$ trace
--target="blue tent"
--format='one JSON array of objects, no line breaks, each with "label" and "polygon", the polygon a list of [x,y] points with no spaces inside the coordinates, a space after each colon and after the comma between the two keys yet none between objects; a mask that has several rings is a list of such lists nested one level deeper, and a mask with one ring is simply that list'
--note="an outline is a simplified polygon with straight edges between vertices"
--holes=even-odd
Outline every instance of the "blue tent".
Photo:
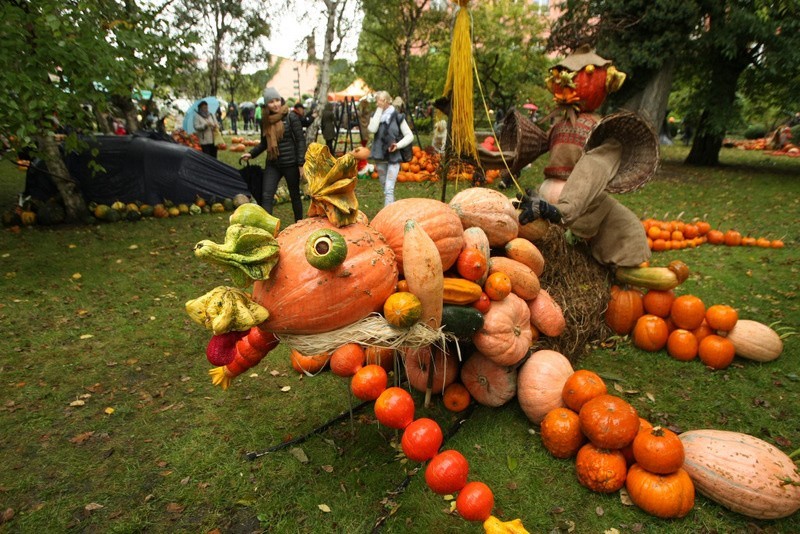
[{"label": "blue tent", "polygon": [[186,112],[183,122],[183,129],[190,134],[195,132],[194,123],[194,118],[197,113],[200,102],[205,101],[208,105],[209,113],[214,114],[216,113],[220,106],[219,100],[213,96],[207,96],[209,97],[201,98],[194,102]]}]

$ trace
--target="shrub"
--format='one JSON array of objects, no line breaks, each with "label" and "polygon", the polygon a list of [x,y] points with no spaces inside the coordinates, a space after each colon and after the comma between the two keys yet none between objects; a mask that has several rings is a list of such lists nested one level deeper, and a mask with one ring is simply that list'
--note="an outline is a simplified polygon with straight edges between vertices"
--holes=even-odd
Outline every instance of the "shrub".
[{"label": "shrub", "polygon": [[763,125],[750,124],[743,134],[746,139],[756,139],[765,137],[767,132],[766,127]]},{"label": "shrub", "polygon": [[432,129],[432,118],[428,117],[420,118],[414,120],[414,125],[418,133],[430,133]]}]

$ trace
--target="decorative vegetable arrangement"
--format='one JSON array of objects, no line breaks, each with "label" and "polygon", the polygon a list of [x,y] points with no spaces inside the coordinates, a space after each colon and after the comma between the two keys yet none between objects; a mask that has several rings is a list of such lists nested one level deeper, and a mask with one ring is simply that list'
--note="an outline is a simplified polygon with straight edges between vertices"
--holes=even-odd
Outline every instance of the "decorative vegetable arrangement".
[{"label": "decorative vegetable arrangement", "polygon": [[[575,457],[579,482],[596,491],[614,492],[626,484],[635,504],[657,517],[684,517],[693,506],[693,486],[680,466],[679,442],[665,429],[649,427],[627,401],[609,394],[601,378],[588,370],[574,371],[569,359],[554,350],[529,351],[540,335],[559,336],[565,327],[563,311],[538,281],[546,262],[536,246],[521,234],[514,207],[502,193],[474,188],[458,192],[449,205],[429,199],[405,199],[389,205],[368,224],[355,199],[355,163],[351,154],[335,160],[323,145],[310,146],[306,167],[312,201],[309,217],[279,232],[279,221],[251,203],[234,211],[223,243],[204,241],[197,244],[195,254],[224,268],[238,287],[253,286],[251,296],[240,289],[221,286],[186,304],[190,317],[213,332],[207,351],[213,383],[227,388],[233,378],[258,363],[280,340],[292,347],[292,367],[310,376],[329,366],[334,374],[350,378],[350,390],[359,399],[375,402],[375,415],[383,425],[404,431],[401,446],[408,459],[428,463],[425,480],[435,493],[459,493],[454,506],[467,520],[484,521],[486,529],[525,529],[518,523],[499,524],[490,515],[495,502],[491,491],[483,482],[468,482],[468,461],[457,451],[441,451],[442,432],[435,420],[414,418],[414,401],[405,389],[389,387],[387,371],[393,369],[400,354],[411,388],[426,392],[426,405],[433,393],[442,393],[446,408],[460,412],[472,402],[498,408],[516,396],[527,417],[542,427],[542,442],[557,458]],[[688,268],[680,261],[667,267],[626,269],[616,277],[652,287],[646,294],[614,287],[606,319],[611,327],[647,350],[666,348],[677,359],[695,358],[692,338],[703,362],[720,369],[735,352],[764,362],[780,354],[781,337],[767,326],[740,320],[729,306],[706,306],[691,294],[676,298],[672,290],[688,276]],[[455,339],[471,340],[477,350],[467,358],[442,347]]]},{"label": "decorative vegetable arrangement", "polygon": [[708,222],[700,220],[692,222],[686,222],[678,220],[666,221],[649,218],[641,221],[647,236],[647,242],[650,249],[654,251],[676,250],[686,248],[693,248],[705,244],[733,246],[755,246],[763,248],[783,248],[786,244],[780,239],[770,239],[763,237],[744,236],[733,228],[723,232],[717,229],[713,229]]}]

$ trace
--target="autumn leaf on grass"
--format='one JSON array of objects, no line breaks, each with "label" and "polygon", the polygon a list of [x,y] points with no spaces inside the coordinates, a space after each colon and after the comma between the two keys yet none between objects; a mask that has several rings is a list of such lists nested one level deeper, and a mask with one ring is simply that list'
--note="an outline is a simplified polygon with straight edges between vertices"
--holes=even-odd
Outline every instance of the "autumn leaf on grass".
[{"label": "autumn leaf on grass", "polygon": [[94,435],[94,431],[87,431],[89,432],[84,432],[77,435],[69,439],[69,442],[80,445],[84,443]]},{"label": "autumn leaf on grass", "polygon": [[357,164],[352,154],[346,154],[338,159],[332,156],[327,146],[317,143],[313,143],[308,147],[304,169],[305,176],[308,182],[308,192],[312,199],[308,214],[310,216],[318,216],[325,215],[333,226],[341,227],[355,222],[358,212],[358,201],[355,194],[355,189],[357,181]]},{"label": "autumn leaf on grass", "polygon": [[170,513],[172,513],[179,514],[183,512],[185,508],[186,507],[178,503],[172,502],[173,503],[169,503],[166,507],[166,511]]},{"label": "autumn leaf on grass", "polygon": [[319,504],[318,507],[322,512],[329,513],[331,512],[331,510],[329,506],[325,504]]}]

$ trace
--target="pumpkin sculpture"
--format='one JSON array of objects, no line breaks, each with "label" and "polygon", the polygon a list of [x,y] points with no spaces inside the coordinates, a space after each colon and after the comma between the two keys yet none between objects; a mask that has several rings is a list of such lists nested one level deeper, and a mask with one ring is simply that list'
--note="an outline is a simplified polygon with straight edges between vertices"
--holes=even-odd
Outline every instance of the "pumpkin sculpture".
[{"label": "pumpkin sculpture", "polygon": [[[317,217],[302,220],[279,233],[277,240],[280,247],[280,259],[267,280],[255,282],[252,298],[267,309],[271,315],[263,327],[273,332],[304,334],[327,332],[353,323],[382,308],[387,297],[394,291],[398,275],[393,251],[379,233],[369,226],[357,222],[337,229],[324,218]],[[347,244],[346,258],[339,266],[331,270],[323,270],[310,267],[306,252],[306,244],[314,232],[321,229],[327,229],[342,236]],[[310,305],[315,309],[313,315],[308,314]]]}]

